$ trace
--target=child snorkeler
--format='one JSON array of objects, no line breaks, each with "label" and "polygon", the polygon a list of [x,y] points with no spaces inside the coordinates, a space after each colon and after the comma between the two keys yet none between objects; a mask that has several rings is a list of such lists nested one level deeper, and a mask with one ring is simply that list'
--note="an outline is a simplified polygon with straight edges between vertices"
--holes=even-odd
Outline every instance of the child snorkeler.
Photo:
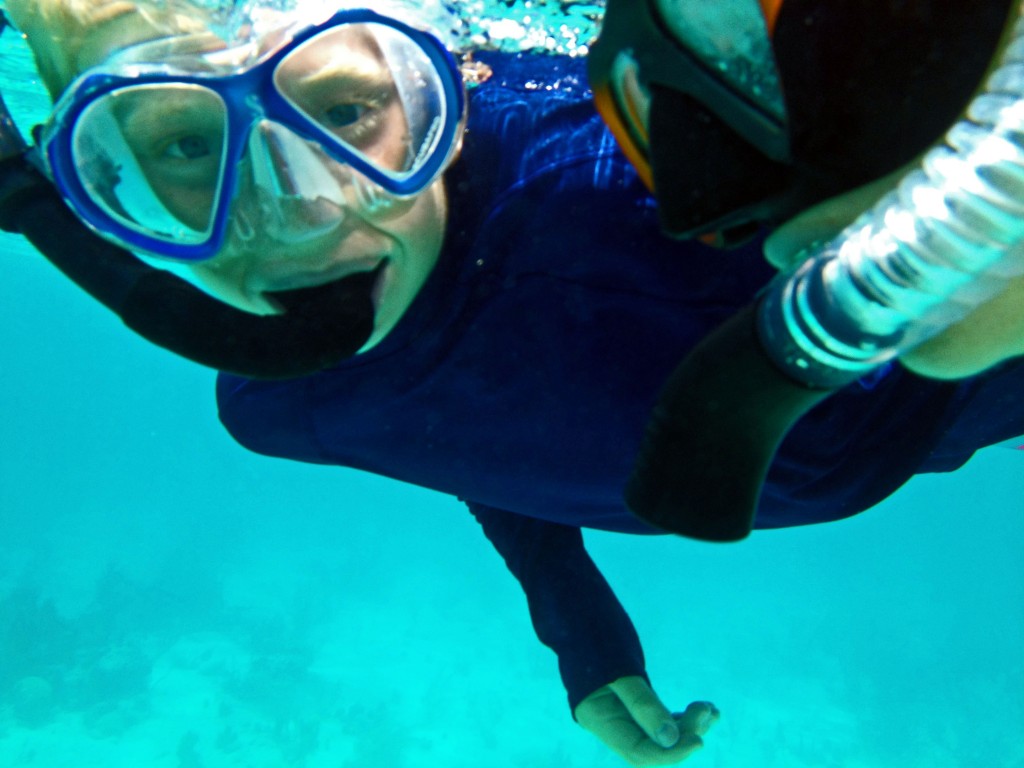
[{"label": "child snorkeler", "polygon": [[[662,237],[654,201],[593,108],[582,61],[546,56],[480,53],[491,76],[465,96],[455,62],[404,8],[265,11],[227,35],[184,4],[7,0],[11,16],[28,40],[57,105],[33,152],[77,215],[103,237],[125,249],[176,262],[223,303],[254,318],[309,317],[347,307],[337,330],[344,348],[301,376],[261,378],[244,357],[217,378],[221,419],[236,441],[256,452],[299,461],[353,467],[458,496],[466,504],[525,591],[537,636],[555,652],[575,720],[633,765],[674,764],[694,752],[719,713],[703,701],[674,714],[653,692],[635,628],[583,546],[582,528],[651,535],[663,531],[629,514],[621,495],[662,384],[681,358],[758,294],[774,275],[757,241],[727,253]],[[879,503],[916,473],[954,470],[980,447],[1024,433],[1023,366],[1014,361],[962,382],[925,379],[891,364],[842,388],[794,426],[776,453],[759,500],[754,527],[782,527],[845,518]],[[192,334],[188,315],[166,319],[182,325],[179,337]],[[201,335],[230,337],[213,323]]]}]

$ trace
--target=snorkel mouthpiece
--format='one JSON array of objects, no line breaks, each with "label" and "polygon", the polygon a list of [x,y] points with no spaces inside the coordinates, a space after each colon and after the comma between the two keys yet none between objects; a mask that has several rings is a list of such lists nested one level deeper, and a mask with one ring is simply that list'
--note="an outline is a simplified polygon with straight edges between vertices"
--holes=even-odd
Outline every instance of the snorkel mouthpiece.
[{"label": "snorkel mouthpiece", "polygon": [[360,272],[319,286],[285,291],[267,292],[269,296],[285,309],[286,316],[291,317],[293,322],[309,323],[311,329],[318,326],[318,332],[332,333],[336,339],[343,340],[348,350],[346,357],[356,353],[366,342],[372,333],[374,324],[374,304],[372,298],[374,288],[388,261],[382,260],[378,267],[368,272]]}]

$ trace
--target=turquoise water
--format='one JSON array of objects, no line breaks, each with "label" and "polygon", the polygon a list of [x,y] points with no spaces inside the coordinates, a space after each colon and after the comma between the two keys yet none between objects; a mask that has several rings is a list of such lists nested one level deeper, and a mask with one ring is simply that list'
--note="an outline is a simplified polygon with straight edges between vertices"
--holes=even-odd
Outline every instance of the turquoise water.
[{"label": "turquoise water", "polygon": [[[0,239],[0,533],[0,768],[31,766],[169,767],[576,768],[626,765],[570,720],[553,655],[534,638],[519,588],[466,512],[451,498],[344,469],[305,466],[254,456],[233,444],[215,420],[212,373],[147,346],[12,236]],[[668,705],[681,710],[690,699],[712,699],[724,714],[702,753],[685,764],[718,768],[1018,768],[1024,765],[1024,514],[1024,453],[992,447],[956,474],[918,478],[891,499],[853,520],[805,529],[759,533],[738,546],[714,547],[672,538],[652,539],[588,532],[588,547],[631,614],[644,642],[651,679]],[[44,108],[7,35],[0,50],[0,77],[20,116]],[[558,8],[551,5],[542,21],[557,28]]]}]

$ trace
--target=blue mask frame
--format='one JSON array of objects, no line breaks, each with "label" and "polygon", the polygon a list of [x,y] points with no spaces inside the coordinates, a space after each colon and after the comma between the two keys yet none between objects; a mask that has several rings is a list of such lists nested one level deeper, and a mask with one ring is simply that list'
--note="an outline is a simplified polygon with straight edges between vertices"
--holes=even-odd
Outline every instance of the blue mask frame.
[{"label": "blue mask frame", "polygon": [[[216,255],[225,240],[231,206],[238,186],[237,169],[246,151],[249,134],[256,121],[267,119],[285,124],[302,138],[318,143],[333,160],[352,167],[391,194],[406,197],[421,193],[445,170],[458,145],[465,122],[466,98],[460,72],[454,57],[434,35],[367,9],[342,10],[327,20],[301,29],[268,57],[245,71],[219,76],[183,75],[161,72],[159,62],[153,65],[154,72],[131,76],[104,73],[102,65],[80,77],[58,103],[40,141],[52,177],[63,197],[83,222],[102,235],[127,248],[186,262],[206,261]],[[72,152],[74,128],[80,115],[92,102],[124,86],[161,83],[196,84],[216,92],[226,104],[227,129],[222,181],[214,211],[209,236],[200,243],[183,243],[150,236],[117,221],[92,199],[79,178]],[[369,22],[393,28],[416,42],[438,72],[447,108],[434,153],[412,174],[399,179],[389,175],[338,143],[330,134],[291,105],[275,88],[272,77],[279,62],[302,43],[332,27]]]}]

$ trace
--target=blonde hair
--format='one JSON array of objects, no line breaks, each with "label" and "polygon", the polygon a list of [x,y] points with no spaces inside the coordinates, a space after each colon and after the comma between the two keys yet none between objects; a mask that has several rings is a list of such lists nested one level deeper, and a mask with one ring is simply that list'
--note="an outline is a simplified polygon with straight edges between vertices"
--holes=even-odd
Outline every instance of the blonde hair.
[{"label": "blonde hair", "polygon": [[[364,0],[138,0],[6,0],[8,16],[25,37],[33,53],[40,76],[54,101],[74,79],[86,69],[98,63],[97,51],[92,47],[97,39],[97,30],[106,23],[129,15],[139,36],[121,42],[127,44],[148,39],[213,30],[229,40],[234,26],[239,26],[259,8],[272,12],[298,6],[309,8],[320,6],[337,10],[347,7],[370,7],[431,31],[450,47],[458,47],[461,28],[460,21],[449,5],[450,0],[375,0],[372,4]],[[113,50],[100,48],[99,54],[108,55]]]},{"label": "blonde hair", "polygon": [[56,99],[77,75],[97,62],[85,60],[95,36],[90,34],[103,25],[121,17],[130,16],[138,28],[147,30],[152,38],[201,31],[206,25],[202,9],[170,0],[163,2],[131,2],[127,0],[6,0],[7,14],[16,27],[23,33],[33,53],[38,71],[52,98]]}]

